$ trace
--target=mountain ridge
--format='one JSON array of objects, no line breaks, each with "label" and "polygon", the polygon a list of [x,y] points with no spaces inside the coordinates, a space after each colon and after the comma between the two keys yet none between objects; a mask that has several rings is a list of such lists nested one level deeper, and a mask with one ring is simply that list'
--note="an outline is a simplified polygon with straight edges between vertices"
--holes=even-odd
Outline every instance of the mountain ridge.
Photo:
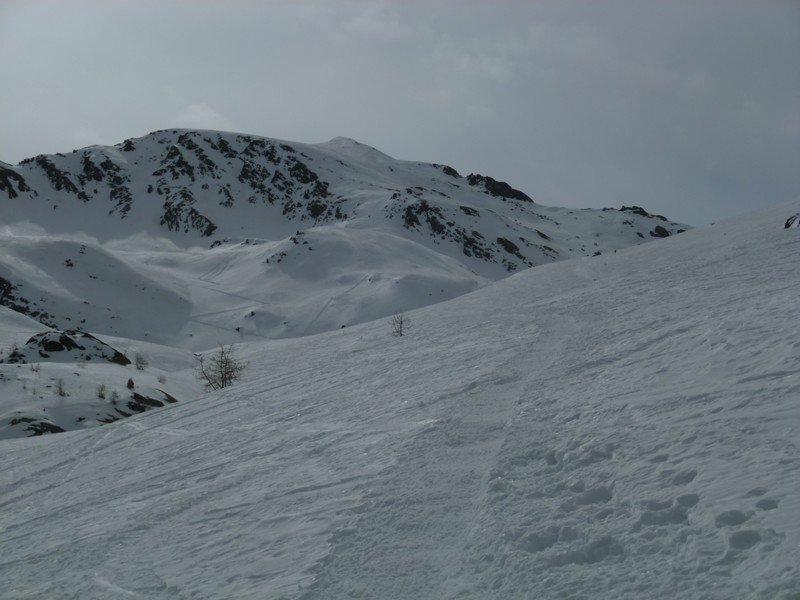
[{"label": "mountain ridge", "polygon": [[[382,203],[389,214],[400,205],[407,227],[418,226],[421,215],[433,234],[463,242],[441,214],[428,214],[431,205],[437,206],[455,190],[474,203],[481,200],[473,191],[506,201],[513,200],[534,203],[528,195],[490,177],[473,173],[465,177],[446,165],[397,160],[347,137],[318,144],[305,144],[247,135],[173,128],[156,132],[112,146],[91,146],[65,154],[39,155],[23,160],[15,167],[0,163],[0,192],[5,191],[8,200],[37,199],[54,210],[60,207],[76,209],[69,199],[87,203],[102,200],[110,216],[117,215],[123,220],[132,218],[131,210],[141,211],[142,199],[150,197],[149,204],[161,204],[157,217],[159,226],[171,232],[219,238],[234,232],[221,230],[223,213],[215,208],[247,204],[277,207],[284,220],[318,224],[348,221],[362,207],[359,195]],[[672,234],[681,228],[672,222]],[[410,185],[425,182],[429,187]],[[540,219],[546,213],[534,212]],[[266,212],[264,218],[276,217]]]}]

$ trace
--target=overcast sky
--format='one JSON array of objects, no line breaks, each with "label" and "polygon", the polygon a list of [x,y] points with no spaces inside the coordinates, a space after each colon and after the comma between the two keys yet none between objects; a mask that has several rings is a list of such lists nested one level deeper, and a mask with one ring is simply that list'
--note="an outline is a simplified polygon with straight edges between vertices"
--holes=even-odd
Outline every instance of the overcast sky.
[{"label": "overcast sky", "polygon": [[0,160],[14,163],[33,154],[63,152],[93,144],[112,144],[165,127],[189,127],[231,130],[301,142],[320,142],[339,135],[355,138],[397,158],[450,164],[463,174],[478,172],[513,184],[542,204],[579,207],[638,205],[681,222],[700,225],[778,201],[800,199],[800,0],[623,0],[582,1],[372,0],[174,1],[1,0],[0,13]]}]

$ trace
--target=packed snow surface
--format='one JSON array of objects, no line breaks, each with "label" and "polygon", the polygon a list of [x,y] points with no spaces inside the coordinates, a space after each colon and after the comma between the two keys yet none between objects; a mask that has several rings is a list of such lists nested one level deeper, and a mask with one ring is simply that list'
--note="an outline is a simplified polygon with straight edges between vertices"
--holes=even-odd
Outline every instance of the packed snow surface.
[{"label": "packed snow surface", "polygon": [[785,217],[797,209],[783,206],[613,254],[560,262],[531,269],[452,300],[410,312],[409,335],[392,337],[386,318],[310,337],[245,343],[238,348],[249,367],[238,385],[98,428],[0,443],[4,464],[0,480],[0,598],[150,599],[521,598],[796,598],[800,588],[800,352],[800,230],[783,228]]}]

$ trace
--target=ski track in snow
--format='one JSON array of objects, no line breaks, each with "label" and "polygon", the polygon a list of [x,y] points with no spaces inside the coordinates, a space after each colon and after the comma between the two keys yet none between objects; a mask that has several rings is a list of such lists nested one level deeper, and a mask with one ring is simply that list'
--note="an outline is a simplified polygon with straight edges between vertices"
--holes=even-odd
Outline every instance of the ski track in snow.
[{"label": "ski track in snow", "polygon": [[[723,597],[730,593],[767,598],[799,581],[796,564],[779,556],[786,548],[787,534],[770,527],[768,516],[780,503],[764,488],[743,489],[712,501],[732,508],[705,508],[706,497],[693,482],[714,476],[703,469],[714,455],[734,464],[749,452],[757,453],[780,417],[768,414],[769,393],[750,388],[739,393],[742,402],[711,390],[689,393],[699,382],[672,372],[681,367],[694,376],[706,376],[687,365],[666,365],[682,345],[729,344],[736,327],[718,329],[721,321],[756,329],[755,323],[768,322],[760,305],[764,286],[779,278],[793,261],[767,260],[769,268],[724,272],[739,294],[713,307],[714,314],[691,315],[698,297],[685,293],[692,288],[714,290],[714,262],[687,277],[680,265],[660,274],[649,291],[653,306],[669,305],[669,313],[631,315],[622,331],[596,325],[625,323],[628,304],[618,303],[612,290],[593,285],[586,294],[573,294],[570,301],[531,306],[531,313],[546,313],[551,333],[534,335],[551,359],[524,356],[539,367],[531,374],[522,363],[492,375],[495,384],[514,382],[498,389],[488,406],[475,396],[483,387],[470,384],[456,394],[457,404],[442,409],[453,417],[440,419],[407,451],[361,510],[366,516],[333,539],[333,549],[305,598],[526,597],[594,597],[606,589],[615,597],[641,598],[646,596]],[[796,481],[797,446],[784,440],[766,445],[776,456],[778,481]],[[736,578],[739,573],[770,562],[783,562],[783,583]],[[642,387],[642,369],[687,388],[652,397]],[[796,328],[776,338],[775,331],[761,331],[752,357],[781,342],[797,349]],[[796,369],[740,378],[736,384],[792,377]],[[778,313],[793,301],[787,286],[769,302]],[[692,415],[673,416],[676,402],[690,404]],[[742,295],[752,294],[751,314],[742,315]],[[573,273],[591,281],[585,260]],[[735,482],[738,473],[722,470],[723,483]],[[636,559],[636,569],[620,565]],[[741,246],[743,255],[760,252]],[[527,337],[517,329],[515,340]],[[471,431],[471,420],[482,425]],[[664,577],[664,562],[672,564]],[[789,380],[795,394],[800,386]]]},{"label": "ski track in snow", "polygon": [[[530,325],[512,338],[498,340],[502,344],[491,355],[492,367],[468,383],[438,395],[433,401],[437,408],[437,415],[398,455],[397,466],[372,484],[366,494],[367,503],[356,511],[365,514],[354,526],[335,533],[332,539],[333,547],[318,574],[314,588],[302,597],[451,597],[462,590],[460,566],[474,537],[473,525],[480,513],[486,487],[495,472],[496,455],[522,399],[532,363],[542,370],[550,368],[552,356],[557,356],[560,335]],[[541,358],[527,352],[531,338],[540,343]],[[503,315],[508,324],[519,323],[524,315]],[[436,531],[435,535],[420,535],[425,531]],[[375,573],[375,577],[363,577],[364,572]]]},{"label": "ski track in snow", "polygon": [[321,336],[241,346],[251,368],[238,386],[97,429],[1,444],[10,468],[0,472],[0,580],[0,598],[194,599],[619,598],[794,599],[800,586],[799,416],[800,314],[796,235],[779,230],[781,209],[685,234],[678,238],[608,256],[540,267],[455,300],[409,313],[412,334],[392,339],[387,322],[376,322]]},{"label": "ski track in snow", "polygon": [[315,316],[310,320],[306,328],[306,333],[313,331],[312,327],[322,315],[333,301],[340,299],[363,283],[363,282],[369,278],[369,275],[364,275],[352,286],[336,296],[330,297]]}]

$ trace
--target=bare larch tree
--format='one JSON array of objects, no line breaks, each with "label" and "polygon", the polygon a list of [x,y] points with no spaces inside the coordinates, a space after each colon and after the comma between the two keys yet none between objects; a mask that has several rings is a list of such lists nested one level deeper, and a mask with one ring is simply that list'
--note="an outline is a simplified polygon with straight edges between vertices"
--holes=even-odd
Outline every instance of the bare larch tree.
[{"label": "bare larch tree", "polygon": [[195,370],[196,376],[205,383],[206,388],[216,390],[230,386],[239,379],[247,364],[236,359],[233,344],[226,346],[222,344],[215,353],[209,356],[195,355],[197,363]]}]

